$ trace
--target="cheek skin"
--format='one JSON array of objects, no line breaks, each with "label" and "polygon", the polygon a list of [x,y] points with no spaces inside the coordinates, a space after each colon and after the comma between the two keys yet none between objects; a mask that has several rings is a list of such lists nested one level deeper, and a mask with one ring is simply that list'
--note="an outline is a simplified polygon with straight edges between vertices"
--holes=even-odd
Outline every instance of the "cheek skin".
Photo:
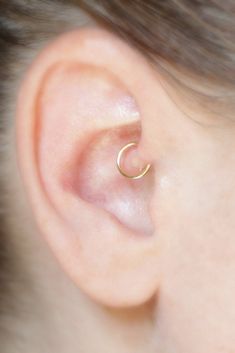
[{"label": "cheek skin", "polygon": [[[224,137],[222,131],[220,137],[196,132],[194,137],[180,153],[162,166],[167,175],[162,174],[157,195],[155,195],[156,209],[161,210],[162,214],[155,215],[160,219],[160,237],[164,238],[165,248],[162,258],[163,267],[162,274],[162,283],[156,312],[157,330],[155,334],[158,348],[160,352],[191,353],[226,353],[235,352],[235,307],[234,303],[235,291],[235,215],[235,159],[232,152],[235,148],[233,140],[234,130],[232,135]],[[182,140],[187,137],[181,136]]]}]

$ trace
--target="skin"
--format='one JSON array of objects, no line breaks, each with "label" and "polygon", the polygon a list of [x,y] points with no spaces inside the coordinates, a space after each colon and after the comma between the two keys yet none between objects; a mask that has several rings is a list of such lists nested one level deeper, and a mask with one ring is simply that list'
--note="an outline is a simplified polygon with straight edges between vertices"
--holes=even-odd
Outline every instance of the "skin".
[{"label": "skin", "polygon": [[[16,172],[12,182],[17,190],[18,203],[12,201],[11,207],[17,215],[22,232],[15,237],[16,227],[12,226],[12,240],[28,282],[34,285],[24,287],[19,295],[19,311],[14,321],[14,332],[20,332],[23,339],[17,351],[17,335],[6,343],[6,352],[53,352],[64,353],[81,352],[212,353],[235,353],[235,241],[233,231],[235,227],[235,155],[234,124],[222,117],[211,119],[199,109],[192,112],[187,108],[183,98],[170,88],[162,76],[140,54],[116,37],[100,29],[86,29],[69,33],[57,39],[39,55],[26,75],[19,91],[13,146],[18,146],[11,156],[11,168]],[[120,148],[133,139],[139,140],[135,155],[126,156],[128,162],[139,165],[149,162],[152,166],[151,172],[138,182],[123,178],[116,169],[115,159]],[[27,310],[22,328],[22,300]]]}]

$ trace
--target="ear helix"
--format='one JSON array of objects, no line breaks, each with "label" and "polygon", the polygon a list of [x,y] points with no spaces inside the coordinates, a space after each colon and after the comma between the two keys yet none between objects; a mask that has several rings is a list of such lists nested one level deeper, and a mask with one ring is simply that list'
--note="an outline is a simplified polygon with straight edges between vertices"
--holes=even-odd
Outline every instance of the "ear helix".
[{"label": "ear helix", "polygon": [[118,154],[117,159],[117,167],[119,172],[125,177],[131,179],[140,179],[144,177],[149,171],[151,167],[151,164],[148,164],[140,170],[140,172],[134,175],[131,175],[124,171],[123,164],[124,153],[129,149],[133,147],[137,146],[137,142],[130,142],[123,147]]}]

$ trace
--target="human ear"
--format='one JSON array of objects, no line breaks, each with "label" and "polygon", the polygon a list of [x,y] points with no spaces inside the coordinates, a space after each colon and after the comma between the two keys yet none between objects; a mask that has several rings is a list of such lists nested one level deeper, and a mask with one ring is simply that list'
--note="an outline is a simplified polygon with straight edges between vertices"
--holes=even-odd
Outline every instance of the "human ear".
[{"label": "human ear", "polygon": [[[150,74],[148,66],[142,57],[119,39],[103,30],[93,29],[85,29],[68,33],[55,40],[38,56],[26,76],[20,91],[17,112],[17,137],[19,166],[38,227],[64,270],[80,288],[95,300],[110,306],[132,306],[144,303],[156,293],[159,285],[159,243],[156,234],[156,224],[153,214],[152,198],[155,192],[155,162],[153,150],[148,148],[147,117],[141,108],[146,103],[142,97],[142,90],[148,88],[147,78]],[[126,178],[119,173],[116,164],[117,155],[121,148],[130,141],[137,141],[138,147],[126,155],[125,166],[131,173],[142,167],[147,163],[151,164],[150,172],[138,181]]]}]

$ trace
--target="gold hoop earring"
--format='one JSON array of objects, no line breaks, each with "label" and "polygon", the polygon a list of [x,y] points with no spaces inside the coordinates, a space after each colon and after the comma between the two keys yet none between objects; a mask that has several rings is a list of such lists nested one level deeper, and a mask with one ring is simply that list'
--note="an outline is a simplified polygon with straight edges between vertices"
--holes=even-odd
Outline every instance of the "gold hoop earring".
[{"label": "gold hoop earring", "polygon": [[126,150],[134,146],[137,146],[137,144],[136,142],[133,142],[129,143],[122,148],[118,154],[117,161],[117,167],[119,171],[123,176],[128,178],[131,179],[139,179],[145,176],[149,171],[151,167],[151,164],[147,164],[140,172],[139,174],[135,175],[129,175],[122,170],[121,164],[123,155]]}]

